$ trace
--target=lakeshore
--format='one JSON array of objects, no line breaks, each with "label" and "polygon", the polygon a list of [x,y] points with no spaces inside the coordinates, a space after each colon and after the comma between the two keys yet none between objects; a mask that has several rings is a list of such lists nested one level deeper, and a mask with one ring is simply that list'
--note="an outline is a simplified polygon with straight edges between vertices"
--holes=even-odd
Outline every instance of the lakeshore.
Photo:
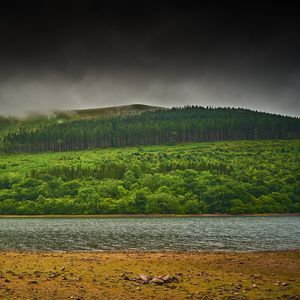
[{"label": "lakeshore", "polygon": [[254,214],[228,214],[215,213],[211,214],[87,214],[83,215],[65,214],[54,214],[32,215],[0,215],[0,219],[3,218],[174,218],[197,217],[256,217],[291,216],[300,216],[300,213],[276,213]]},{"label": "lakeshore", "polygon": [[[140,299],[300,299],[300,251],[279,251],[277,252],[227,253],[193,252],[189,253],[177,252],[163,252],[159,253],[145,252],[78,252],[57,253],[9,252],[0,252],[0,299]],[[161,284],[144,284],[139,281],[133,280],[142,274],[150,276],[167,275],[176,277],[176,282]]]}]

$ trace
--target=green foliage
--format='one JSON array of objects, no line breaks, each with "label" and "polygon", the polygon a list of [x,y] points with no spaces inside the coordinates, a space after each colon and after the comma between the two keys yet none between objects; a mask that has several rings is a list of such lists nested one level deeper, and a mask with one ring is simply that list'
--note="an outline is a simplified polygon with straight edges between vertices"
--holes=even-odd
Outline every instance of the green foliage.
[{"label": "green foliage", "polygon": [[300,212],[300,140],[276,140],[274,141],[246,141],[199,143],[184,144],[175,146],[146,146],[142,148],[131,148],[94,150],[75,152],[61,152],[37,154],[19,154],[1,155],[1,165],[6,167],[0,169],[0,214],[112,214],[116,213],[137,214],[172,213],[176,214],[223,213],[237,214],[246,213],[265,213]]}]

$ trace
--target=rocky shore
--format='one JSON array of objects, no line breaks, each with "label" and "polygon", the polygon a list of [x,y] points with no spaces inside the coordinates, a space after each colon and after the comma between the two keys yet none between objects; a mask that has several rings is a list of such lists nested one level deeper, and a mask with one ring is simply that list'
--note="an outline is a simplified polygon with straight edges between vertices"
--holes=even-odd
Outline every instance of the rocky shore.
[{"label": "rocky shore", "polygon": [[0,252],[0,299],[118,299],[282,299],[300,299],[300,251],[286,251],[283,252],[227,253],[175,253],[171,252],[161,253],[51,253]]}]

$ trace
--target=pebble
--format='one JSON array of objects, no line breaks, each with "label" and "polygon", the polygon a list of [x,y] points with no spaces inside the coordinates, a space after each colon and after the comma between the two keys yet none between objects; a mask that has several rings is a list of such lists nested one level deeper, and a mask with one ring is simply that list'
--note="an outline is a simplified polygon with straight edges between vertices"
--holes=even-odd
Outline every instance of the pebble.
[{"label": "pebble", "polygon": [[29,279],[28,284],[36,284],[39,283],[35,280],[30,280]]}]

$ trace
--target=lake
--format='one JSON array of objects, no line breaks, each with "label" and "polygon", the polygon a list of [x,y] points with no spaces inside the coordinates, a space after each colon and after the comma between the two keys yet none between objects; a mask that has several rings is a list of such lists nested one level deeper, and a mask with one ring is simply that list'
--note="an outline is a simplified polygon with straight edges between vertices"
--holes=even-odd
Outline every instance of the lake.
[{"label": "lake", "polygon": [[21,251],[244,251],[300,249],[300,216],[282,216],[270,217],[250,216],[248,217],[202,217],[138,218],[6,218],[0,218],[0,251],[14,250]]}]

